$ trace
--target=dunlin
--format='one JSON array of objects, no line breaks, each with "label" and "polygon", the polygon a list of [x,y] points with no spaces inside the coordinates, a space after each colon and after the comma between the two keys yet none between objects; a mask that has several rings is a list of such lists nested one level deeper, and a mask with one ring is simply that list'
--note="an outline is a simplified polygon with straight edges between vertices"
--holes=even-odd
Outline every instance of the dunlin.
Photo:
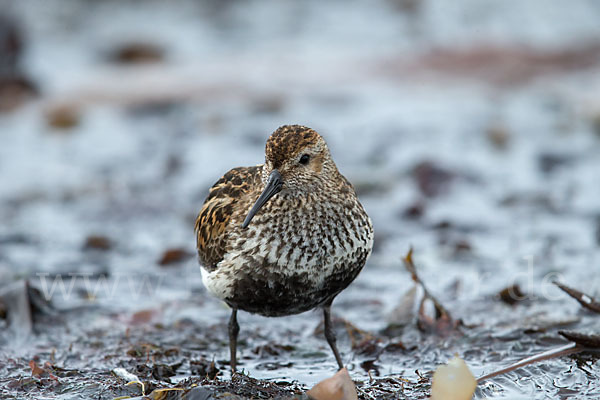
[{"label": "dunlin", "polygon": [[330,309],[333,299],[355,279],[363,267],[372,249],[373,239],[372,224],[349,181],[339,172],[324,139],[313,129],[297,125],[286,125],[277,129],[267,140],[264,165],[233,168],[213,185],[197,218],[195,228],[203,281],[209,292],[229,305],[232,310],[229,325],[231,368],[235,372],[237,337],[239,330],[236,311],[241,310],[270,317],[297,314],[319,307],[323,308],[325,336],[339,366],[343,367],[331,321]]}]

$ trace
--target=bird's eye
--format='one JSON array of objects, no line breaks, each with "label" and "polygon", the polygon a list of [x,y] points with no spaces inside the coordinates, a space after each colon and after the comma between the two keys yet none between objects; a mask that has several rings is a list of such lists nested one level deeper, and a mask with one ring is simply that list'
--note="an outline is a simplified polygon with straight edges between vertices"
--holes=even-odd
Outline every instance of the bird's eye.
[{"label": "bird's eye", "polygon": [[302,155],[299,161],[300,163],[304,165],[308,164],[309,160],[310,160],[310,156],[307,154],[303,154],[305,155]]}]

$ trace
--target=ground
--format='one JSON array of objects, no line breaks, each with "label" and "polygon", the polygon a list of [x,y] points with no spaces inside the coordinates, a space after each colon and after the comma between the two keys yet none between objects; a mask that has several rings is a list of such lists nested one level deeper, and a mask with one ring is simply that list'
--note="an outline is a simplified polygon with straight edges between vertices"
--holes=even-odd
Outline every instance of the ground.
[{"label": "ground", "polygon": [[[240,313],[240,375],[232,379],[228,369],[227,307],[204,291],[195,254],[193,223],[210,186],[231,167],[262,163],[266,138],[281,124],[298,123],[314,128],[325,137],[340,171],[354,184],[376,231],[374,253],[355,282],[334,301],[333,311],[340,350],[361,398],[427,398],[434,369],[459,353],[477,378],[520,359],[568,343],[557,331],[597,332],[597,316],[552,284],[557,280],[598,299],[600,252],[600,157],[600,45],[599,6],[584,0],[549,6],[546,1],[511,2],[377,1],[375,5],[333,2],[271,5],[259,0],[250,3],[177,1],[177,8],[160,1],[134,2],[20,1],[7,8],[22,31],[22,52],[4,46],[0,51],[20,55],[14,67],[23,79],[2,81],[0,127],[0,396],[8,398],[113,398],[142,396],[160,388],[186,388],[188,398],[231,393],[234,398],[298,397],[336,371],[336,363],[323,337],[320,311],[273,319]],[[475,398],[598,397],[598,354],[588,351],[527,366],[478,385]],[[422,288],[417,287],[401,261],[411,246],[421,280],[460,325],[444,331],[416,323]],[[174,389],[154,396],[181,397],[186,392]],[[145,384],[128,384],[133,375]]]}]

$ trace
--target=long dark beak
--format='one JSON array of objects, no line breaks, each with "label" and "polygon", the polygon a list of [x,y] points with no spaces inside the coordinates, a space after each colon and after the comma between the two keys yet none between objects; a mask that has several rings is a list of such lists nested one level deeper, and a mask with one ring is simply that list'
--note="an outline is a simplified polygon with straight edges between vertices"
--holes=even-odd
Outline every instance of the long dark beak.
[{"label": "long dark beak", "polygon": [[252,219],[265,203],[281,190],[283,183],[282,177],[278,170],[274,169],[269,176],[268,180],[263,191],[249,212],[242,225],[242,228],[246,228],[248,226]]}]

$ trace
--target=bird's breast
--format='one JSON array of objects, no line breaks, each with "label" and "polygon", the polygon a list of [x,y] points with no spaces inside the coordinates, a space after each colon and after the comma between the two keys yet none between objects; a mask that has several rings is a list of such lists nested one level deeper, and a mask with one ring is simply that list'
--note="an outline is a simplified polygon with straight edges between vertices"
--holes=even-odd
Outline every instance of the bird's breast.
[{"label": "bird's breast", "polygon": [[300,201],[290,203],[276,202],[267,210],[259,215],[253,226],[249,227],[245,235],[241,235],[240,248],[245,252],[261,259],[272,268],[283,272],[296,273],[302,271],[318,275],[325,273],[330,269],[358,258],[361,250],[370,250],[372,242],[372,230],[369,219],[360,205],[349,205],[326,202],[321,203],[317,202],[304,203]]},{"label": "bird's breast", "polygon": [[360,205],[314,204],[304,204],[300,202],[284,205],[274,202],[271,206],[279,208],[261,210],[246,229],[240,229],[230,242],[225,257],[214,272],[207,274],[207,287],[216,295],[234,306],[247,311],[267,315],[285,315],[307,311],[331,299],[351,283],[363,267],[372,247],[373,233],[370,221]]}]

